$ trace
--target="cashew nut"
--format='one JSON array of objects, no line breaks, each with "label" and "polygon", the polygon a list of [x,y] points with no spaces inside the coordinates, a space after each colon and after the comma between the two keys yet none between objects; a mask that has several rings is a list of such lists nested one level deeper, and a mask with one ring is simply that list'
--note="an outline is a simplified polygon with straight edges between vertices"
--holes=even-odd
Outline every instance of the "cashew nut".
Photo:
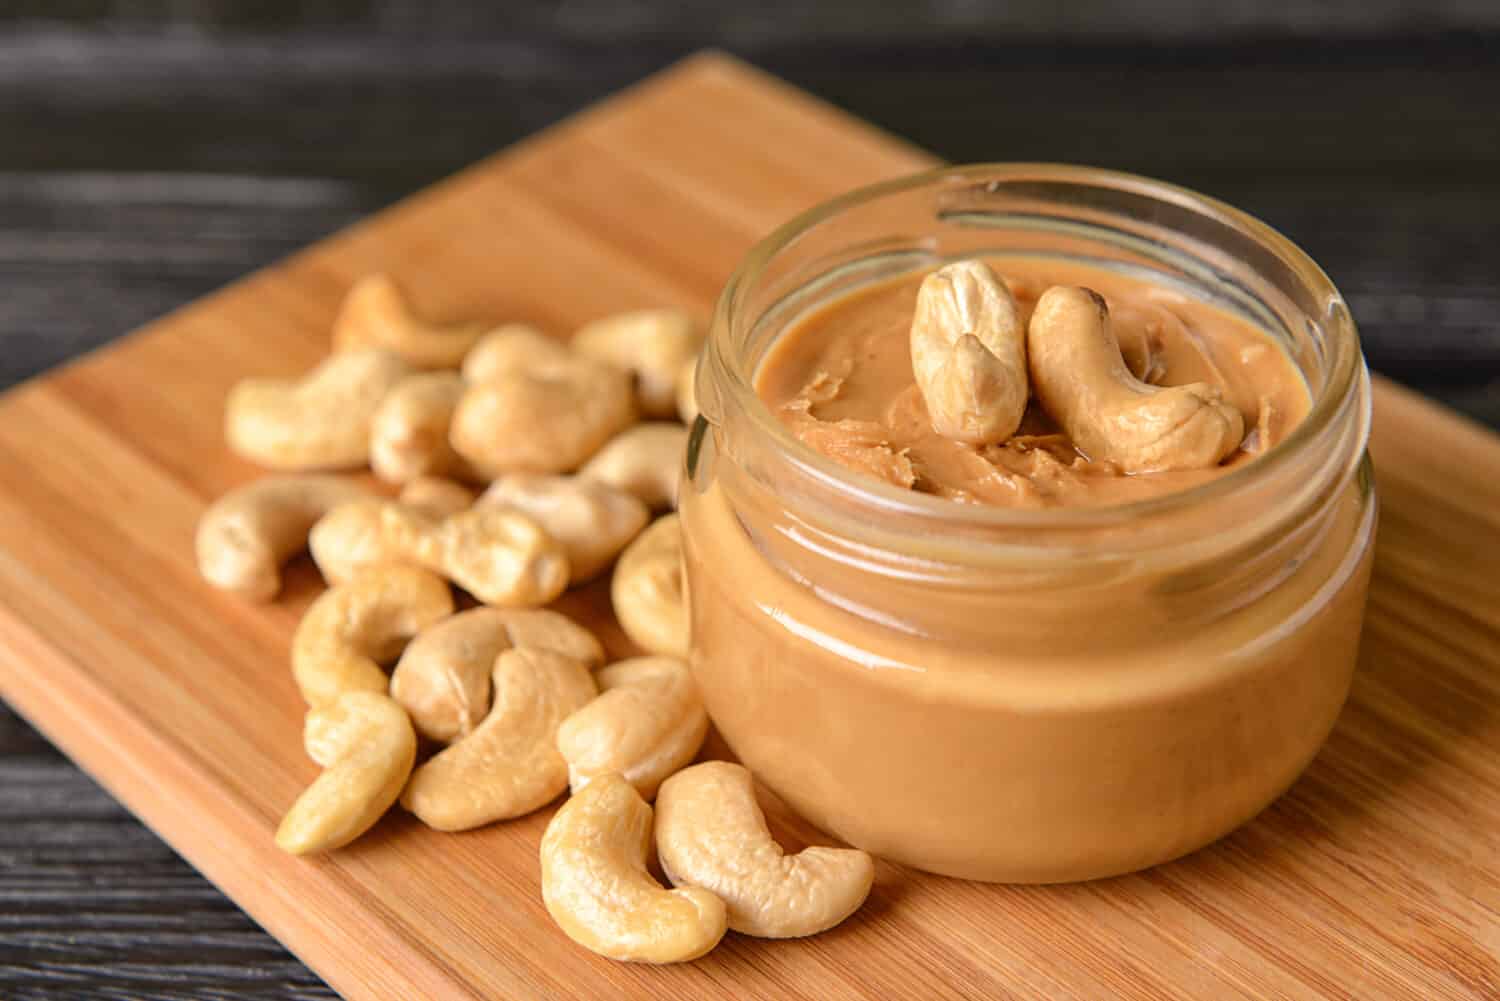
[{"label": "cashew nut", "polygon": [[439,477],[421,476],[406,482],[398,496],[398,502],[407,507],[415,509],[434,519],[443,519],[459,513],[472,507],[478,495],[476,491],[455,481]]},{"label": "cashew nut", "polygon": [[1108,309],[1102,297],[1085,287],[1058,286],[1049,289],[1039,298],[1030,322],[1028,339],[1032,381],[1039,402],[1085,454],[1094,459],[1113,462],[1126,472],[1202,469],[1216,464],[1240,446],[1245,421],[1237,409],[1223,399],[1222,390],[1204,382],[1159,388],[1136,379],[1127,368],[1110,327]]},{"label": "cashew nut", "polygon": [[673,884],[699,886],[712,892],[726,903],[729,927],[745,934],[769,938],[789,938],[815,934],[837,925],[861,906],[873,886],[874,864],[869,853],[853,849],[810,847],[789,857],[771,836],[756,800],[751,772],[738,764],[711,760],[688,768],[666,780],[658,794],[655,833],[658,854],[665,874]]},{"label": "cashew nut", "polygon": [[606,569],[625,546],[638,535],[649,519],[647,507],[632,495],[608,485],[573,476],[516,473],[498,480],[482,495],[478,504],[519,511],[535,520],[562,547],[568,558],[572,583],[584,582]]},{"label": "cashew nut", "polygon": [[235,453],[269,468],[293,471],[354,468],[365,465],[369,458],[371,421],[385,395],[411,371],[399,357],[384,350],[365,350],[332,356],[300,380],[250,379],[240,381],[230,392],[226,405],[225,431],[228,444]]},{"label": "cashew nut", "polygon": [[471,384],[493,381],[509,375],[569,367],[576,358],[566,343],[526,324],[507,324],[486,333],[464,359],[462,370],[463,378]]},{"label": "cashew nut", "polygon": [[722,900],[700,887],[666,890],[650,876],[645,865],[651,839],[652,809],[618,774],[598,777],[557,811],[543,836],[540,854],[543,898],[550,915],[568,937],[593,952],[616,960],[667,963],[693,960],[712,950],[726,931],[726,909]]},{"label": "cashew nut", "polygon": [[407,647],[390,678],[391,695],[407,709],[419,733],[432,740],[447,743],[472,733],[489,711],[491,673],[498,655],[508,649],[543,649],[571,658],[590,670],[603,662],[603,649],[591,633],[556,611],[542,610],[474,608],[451,617],[422,632]]},{"label": "cashew nut", "polygon": [[411,773],[416,753],[416,738],[405,712],[391,699],[377,692],[349,691],[330,704],[310,710],[306,718],[303,741],[312,759],[325,770],[300,796],[285,815],[275,835],[277,846],[297,855],[336,849],[349,843],[372,826],[396,800]]},{"label": "cashew nut", "polygon": [[494,507],[476,507],[440,520],[394,502],[375,497],[344,504],[327,513],[311,530],[309,542],[314,560],[330,583],[346,580],[357,570],[371,565],[404,561],[423,566],[446,577],[484,603],[511,607],[543,605],[555,598],[568,586],[569,564],[564,551],[535,520],[516,510]]},{"label": "cashew nut", "polygon": [[684,575],[682,571],[682,541],[678,515],[670,514],[657,519],[622,554],[614,572],[611,589],[612,604],[619,623],[629,638],[649,653],[686,658],[689,650],[689,624]]},{"label": "cashew nut", "polygon": [[407,641],[426,627],[453,613],[451,589],[440,577],[417,567],[391,565],[375,567],[323,593],[308,609],[294,634],[291,656],[294,677],[306,702],[315,707],[330,703],[347,691],[386,692],[388,680],[380,665],[394,661]]},{"label": "cashew nut", "polygon": [[687,664],[674,658],[656,656],[627,659],[600,670],[593,676],[603,694],[564,720],[558,732],[558,748],[568,763],[570,787],[575,795],[598,776],[618,772],[648,801],[654,797],[662,781],[689,763],[700,750],[710,722]]},{"label": "cashew nut", "polygon": [[390,391],[373,416],[371,425],[370,466],[377,476],[388,482],[403,483],[420,476],[473,476],[466,464],[453,449],[448,439],[452,418],[466,385],[457,373],[440,371],[414,374],[401,381]]},{"label": "cashew nut", "polygon": [[631,494],[653,509],[671,508],[675,503],[688,435],[687,428],[672,422],[650,422],[634,426],[613,438],[579,470],[579,477],[600,482]]},{"label": "cashew nut", "polygon": [[305,474],[269,476],[235,489],[212,504],[200,518],[195,542],[199,572],[211,584],[254,601],[270,601],[280,589],[280,565],[306,547],[309,529],[325,512],[342,503],[366,495],[355,483],[335,476]]},{"label": "cashew nut", "polygon": [[630,371],[636,377],[636,393],[642,413],[651,418],[670,418],[677,413],[677,382],[684,363],[696,356],[703,342],[703,333],[691,316],[677,309],[653,309],[618,314],[593,321],[579,330],[572,340],[573,349],[579,353]]},{"label": "cashew nut", "polygon": [[395,352],[413,367],[426,369],[457,368],[484,331],[484,325],[471,323],[440,326],[425,323],[414,315],[406,298],[394,280],[385,274],[373,274],[360,279],[346,295],[333,326],[333,350],[337,353],[375,347]]},{"label": "cashew nut", "polygon": [[416,769],[402,796],[402,805],[435,830],[458,831],[527,814],[543,806],[568,787],[567,763],[556,748],[557,729],[562,720],[593,698],[597,689],[588,668],[577,659],[539,648],[512,648],[501,652],[493,664],[493,704],[486,718],[474,729]]},{"label": "cashew nut", "polygon": [[976,444],[999,443],[1010,437],[1018,428],[1027,404],[1028,388],[1025,332],[1017,306],[1007,286],[982,261],[966,260],[950,264],[925,277],[919,290],[909,339],[913,372],[935,432],[951,439]]},{"label": "cashew nut", "polygon": [[683,363],[679,371],[676,389],[676,405],[679,418],[685,425],[691,426],[699,414],[696,390],[696,376],[699,358],[695,356]]},{"label": "cashew nut", "polygon": [[471,385],[461,398],[450,432],[451,445],[485,477],[493,478],[513,471],[557,473],[574,470],[615,434],[635,421],[636,412],[628,374],[614,367],[574,357],[565,365],[514,372]]}]

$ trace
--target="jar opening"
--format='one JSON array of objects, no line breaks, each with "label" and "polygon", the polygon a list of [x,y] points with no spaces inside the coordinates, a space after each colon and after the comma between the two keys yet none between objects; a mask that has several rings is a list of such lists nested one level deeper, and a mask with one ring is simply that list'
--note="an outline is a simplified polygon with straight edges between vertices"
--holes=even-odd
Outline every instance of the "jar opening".
[{"label": "jar opening", "polygon": [[[1347,480],[1360,458],[1369,427],[1367,379],[1352,318],[1334,285],[1305,253],[1265,223],[1211,198],[1160,181],[1094,168],[1039,164],[992,164],[938,169],[853,191],[792,219],[756,246],[729,281],[720,298],[698,389],[705,418],[764,441],[804,493],[822,493],[879,520],[896,519],[916,532],[969,535],[1141,526],[1263,489],[1276,493]],[[756,370],[769,345],[800,313],[861,284],[903,272],[929,270],[953,258],[1056,254],[1140,275],[1241,315],[1281,341],[1307,381],[1312,407],[1287,437],[1266,453],[1205,483],[1144,500],[1098,507],[1012,508],[964,504],[861,477],[794,437],[756,393]],[[1357,447],[1328,449],[1328,439],[1351,434]]]}]

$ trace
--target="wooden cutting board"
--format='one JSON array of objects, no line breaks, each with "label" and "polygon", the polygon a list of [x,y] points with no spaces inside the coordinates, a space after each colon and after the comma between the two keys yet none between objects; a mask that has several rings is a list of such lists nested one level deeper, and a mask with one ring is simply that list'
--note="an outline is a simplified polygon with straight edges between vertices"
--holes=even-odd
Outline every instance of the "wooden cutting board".
[{"label": "wooden cutting board", "polygon": [[[339,295],[363,272],[394,271],[432,317],[529,321],[561,333],[602,312],[679,302],[706,313],[720,285],[751,242],[794,213],[844,189],[925,166],[931,158],[729,58],[699,56],[356,227],[0,398],[0,694],[345,996],[368,999],[513,997],[790,998],[1500,998],[1500,439],[1388,383],[1377,384],[1374,446],[1384,507],[1362,661],[1351,701],[1325,750],[1290,794],[1238,833],[1188,859],[1135,876],[1063,887],[1001,887],[941,879],[882,864],[871,902],[840,929],[806,941],[765,942],[732,935],[704,961],[668,969],[609,963],[573,945],[551,924],[539,900],[537,846],[550,811],[466,835],[436,835],[397,810],[350,850],[312,861],[281,855],[270,840],[278,817],[316,770],[299,749],[302,706],[285,665],[290,632],[320,583],[304,560],[278,604],[254,607],[205,587],[194,570],[191,536],[205,503],[258,471],[228,454],[219,435],[224,394],[242,376],[298,373],[320,359]],[[595,622],[615,653],[627,649],[595,588],[562,603]],[[793,847],[817,834],[773,807],[773,824]]]}]

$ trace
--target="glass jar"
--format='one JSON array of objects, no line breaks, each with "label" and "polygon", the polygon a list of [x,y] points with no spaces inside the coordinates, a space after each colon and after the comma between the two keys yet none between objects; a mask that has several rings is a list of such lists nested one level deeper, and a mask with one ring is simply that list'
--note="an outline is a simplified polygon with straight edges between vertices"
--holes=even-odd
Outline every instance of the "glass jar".
[{"label": "glass jar", "polygon": [[[1267,226],[1215,200],[1153,180],[1094,169],[1046,165],[997,165],[942,169],[856,191],[798,217],[755,247],[723,292],[697,380],[699,407],[680,504],[691,606],[693,667],[713,719],[735,754],[796,811],[850,844],[929,871],[982,880],[1047,883],[1119,874],[1172,859],[1218,838],[1257,813],[1292,783],[1327,737],[1350,687],[1365,601],[1376,507],[1368,456],[1370,389],[1353,322],[1335,287],[1303,252]],[[958,504],[856,476],[793,439],[753,391],[757,367],[781,332],[804,313],[859,285],[971,255],[1075,260],[1149,279],[1249,319],[1281,343],[1308,383],[1312,409],[1279,446],[1201,486],[1141,502],[1106,508],[1021,510]]]}]

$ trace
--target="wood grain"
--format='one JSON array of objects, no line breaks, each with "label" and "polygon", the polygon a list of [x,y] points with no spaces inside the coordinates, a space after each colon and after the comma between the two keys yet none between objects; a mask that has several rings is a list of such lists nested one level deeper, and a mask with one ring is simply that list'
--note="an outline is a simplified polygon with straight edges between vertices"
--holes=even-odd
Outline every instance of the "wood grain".
[{"label": "wood grain", "polygon": [[[703,962],[669,970],[610,964],[571,945],[549,922],[538,900],[536,847],[548,813],[462,836],[437,835],[397,812],[349,851],[311,862],[281,856],[269,840],[277,817],[315,770],[299,753],[301,706],[284,663],[291,627],[320,585],[310,566],[295,567],[281,603],[253,608],[204,587],[191,564],[191,528],[206,501],[257,472],[223,450],[217,416],[235,378],[302,370],[321,354],[338,295],[356,275],[380,267],[400,274],[429,313],[523,319],[561,332],[600,312],[672,300],[706,311],[725,274],[752,241],[788,214],[850,186],[928,163],[926,156],[734,62],[704,56],[581,115],[358,226],[0,400],[0,693],[348,998],[537,996],[936,997],[1486,998],[1500,994],[1500,574],[1500,440],[1404,391],[1378,385],[1375,442],[1384,510],[1362,665],[1351,701],[1326,749],[1293,791],[1236,835],[1186,860],[1139,875],[1077,886],[1015,889],[940,879],[882,865],[871,904],[846,926],[806,942],[765,943],[734,936]],[[597,615],[602,592],[597,588],[567,598],[569,611]],[[814,833],[777,811],[776,826],[794,844]]]},{"label": "wood grain", "polygon": [[1052,40],[1059,36],[1104,41],[1145,36],[1153,39],[1310,38],[1321,43],[1332,37],[1409,39],[1446,31],[1480,32],[1500,25],[1500,13],[1481,0],[1372,0],[1357,7],[1326,3],[1295,5],[1223,0],[1209,7],[1186,0],[1154,0],[1138,5],[1121,5],[1104,0],[1080,0],[1061,7],[1043,0],[1018,0],[1002,5],[976,5],[960,0],[915,0],[890,8],[846,0],[810,4],[789,0],[763,0],[754,10],[679,0],[572,0],[564,9],[536,0],[518,0],[500,7],[463,0],[432,0],[417,7],[385,0],[339,0],[335,3],[247,5],[236,0],[194,0],[190,3],[130,2],[103,3],[11,0],[0,13],[0,25],[9,20],[107,25],[119,33],[167,22],[187,22],[203,31],[266,33],[294,26],[344,34],[371,31],[392,36],[405,45],[443,33],[471,38],[480,33],[526,38],[553,33],[613,45],[622,38],[692,40],[716,34],[739,44],[760,41],[804,42],[809,38],[897,40],[908,45],[956,37]]}]

